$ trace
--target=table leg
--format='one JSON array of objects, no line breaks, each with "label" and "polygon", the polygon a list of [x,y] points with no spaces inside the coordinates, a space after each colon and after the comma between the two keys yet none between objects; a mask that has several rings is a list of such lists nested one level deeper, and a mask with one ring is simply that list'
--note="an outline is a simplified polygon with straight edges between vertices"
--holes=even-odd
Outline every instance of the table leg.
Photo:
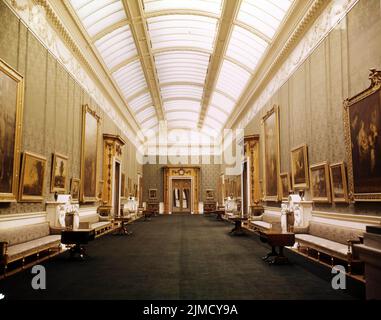
[{"label": "table leg", "polygon": [[275,265],[282,265],[289,264],[289,262],[288,258],[284,256],[284,252],[283,251],[284,247],[283,246],[279,246],[279,254],[271,261],[268,263]]},{"label": "table leg", "polygon": [[73,259],[78,255],[80,260],[84,260],[87,255],[86,256],[86,252],[85,247],[78,243],[79,244],[76,244],[70,248],[70,258]]},{"label": "table leg", "polygon": [[278,252],[277,254],[275,246],[272,246],[272,251],[267,254],[267,255],[261,258],[265,261],[267,261],[270,257],[274,257],[278,256]]}]

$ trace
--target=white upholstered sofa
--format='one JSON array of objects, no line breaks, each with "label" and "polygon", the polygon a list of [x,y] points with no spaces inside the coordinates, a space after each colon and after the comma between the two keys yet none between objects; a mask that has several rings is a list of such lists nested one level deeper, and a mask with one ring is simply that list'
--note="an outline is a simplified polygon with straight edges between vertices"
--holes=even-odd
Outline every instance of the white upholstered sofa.
[{"label": "white upholstered sofa", "polygon": [[348,272],[351,273],[353,264],[362,264],[358,257],[353,250],[353,244],[360,243],[363,232],[362,230],[340,226],[313,221],[310,221],[309,226],[304,228],[298,227],[294,227],[295,239],[298,245],[298,251],[304,250],[309,257],[313,250],[316,254],[316,257],[319,261],[322,253],[330,257],[330,262],[333,267],[336,259],[347,262]]},{"label": "white upholstered sofa", "polygon": [[273,228],[273,225],[276,225],[278,229],[280,226],[281,220],[281,216],[278,214],[266,211],[261,215],[259,216],[254,216],[250,217],[249,222],[249,227],[257,231],[257,230],[262,231],[269,230]]},{"label": "white upholstered sofa", "polygon": [[22,263],[22,267],[25,267],[25,260],[32,256],[36,256],[37,261],[41,261],[40,254],[44,253],[44,258],[60,251],[61,241],[60,229],[53,229],[49,227],[49,222],[29,225],[18,227],[4,229],[0,229],[0,265],[3,264],[6,272],[8,264],[20,260]]},{"label": "white upholstered sofa", "polygon": [[95,237],[98,237],[102,235],[111,231],[113,227],[112,223],[109,219],[108,217],[103,217],[96,213],[91,215],[85,216],[80,218],[79,227],[81,229],[94,229],[95,233]]}]

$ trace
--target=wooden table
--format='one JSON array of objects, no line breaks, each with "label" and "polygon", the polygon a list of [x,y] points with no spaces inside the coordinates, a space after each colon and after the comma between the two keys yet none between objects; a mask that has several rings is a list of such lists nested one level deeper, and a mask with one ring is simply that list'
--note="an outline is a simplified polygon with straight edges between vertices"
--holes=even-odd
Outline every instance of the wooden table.
[{"label": "wooden table", "polygon": [[122,216],[118,216],[114,218],[115,223],[116,222],[120,222],[120,226],[116,232],[115,235],[130,235],[133,233],[130,231],[128,231],[127,227],[128,223],[131,219],[128,217]]},{"label": "wooden table", "polygon": [[214,212],[216,215],[216,219],[220,221],[224,221],[223,220],[222,216],[225,214],[225,210],[217,210]]},{"label": "wooden table", "polygon": [[[288,259],[284,255],[283,251],[285,246],[293,246],[295,242],[295,234],[290,232],[272,231],[259,231],[261,241],[270,245],[272,249],[272,251],[262,258],[262,259],[270,264],[280,265],[281,264],[288,264]],[[276,247],[279,247],[279,252],[276,251]]]},{"label": "wooden table", "polygon": [[78,255],[81,260],[84,260],[87,255],[84,245],[91,241],[95,239],[95,229],[82,229],[72,230],[66,229],[61,232],[61,243],[70,246],[70,258],[74,258]]},{"label": "wooden table", "polygon": [[242,235],[245,233],[243,227],[242,228],[242,223],[243,221],[247,221],[248,219],[247,217],[235,216],[231,217],[228,219],[232,221],[235,223],[235,227],[230,231],[230,235]]}]

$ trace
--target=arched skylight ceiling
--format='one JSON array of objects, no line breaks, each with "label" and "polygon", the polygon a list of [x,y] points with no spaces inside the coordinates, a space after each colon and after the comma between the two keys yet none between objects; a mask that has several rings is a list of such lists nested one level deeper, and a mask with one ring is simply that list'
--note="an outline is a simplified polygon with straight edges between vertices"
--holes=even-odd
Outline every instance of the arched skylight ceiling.
[{"label": "arched skylight ceiling", "polygon": [[[244,92],[276,35],[294,0],[121,0],[70,0],[71,10],[75,12],[95,51],[99,54],[112,79],[125,99],[128,107],[147,136],[158,131],[159,119],[167,120],[169,130],[178,128],[191,129],[201,128],[200,134],[215,136],[223,129],[226,122]],[[147,52],[142,52],[141,41],[146,41],[153,68],[146,68]],[[152,93],[152,80],[155,76],[157,80],[157,91]],[[140,19],[144,25],[143,35],[139,33]],[[217,50],[219,43],[224,38],[223,50]]]}]

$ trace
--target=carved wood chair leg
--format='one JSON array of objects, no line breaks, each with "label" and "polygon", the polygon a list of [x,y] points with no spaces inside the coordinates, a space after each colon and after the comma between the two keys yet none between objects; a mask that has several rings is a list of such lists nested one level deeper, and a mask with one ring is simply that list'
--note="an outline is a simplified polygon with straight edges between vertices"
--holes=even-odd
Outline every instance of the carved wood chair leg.
[{"label": "carved wood chair leg", "polygon": [[334,257],[331,257],[331,267],[335,266],[334,265]]},{"label": "carved wood chair leg", "polygon": [[309,257],[309,248],[307,247],[306,249],[307,253],[307,257]]},{"label": "carved wood chair leg", "polygon": [[320,263],[320,253],[318,250],[317,255],[317,259]]}]

